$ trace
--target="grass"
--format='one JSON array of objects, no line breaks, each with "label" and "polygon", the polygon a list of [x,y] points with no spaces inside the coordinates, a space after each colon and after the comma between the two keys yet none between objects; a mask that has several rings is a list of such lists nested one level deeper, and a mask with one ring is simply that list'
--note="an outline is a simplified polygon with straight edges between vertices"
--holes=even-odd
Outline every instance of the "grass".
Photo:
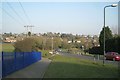
[{"label": "grass", "polygon": [[44,76],[44,78],[117,78],[118,76],[118,70],[117,66],[109,65],[107,65],[103,66],[102,63],[95,63],[91,61],[80,59],[79,58],[67,57],[58,55],[51,58],[52,59],[52,63],[49,66]]},{"label": "grass", "polygon": [[15,48],[14,48],[13,44],[9,43],[2,43],[4,44],[0,44],[0,53],[1,51],[6,52],[13,52]]}]

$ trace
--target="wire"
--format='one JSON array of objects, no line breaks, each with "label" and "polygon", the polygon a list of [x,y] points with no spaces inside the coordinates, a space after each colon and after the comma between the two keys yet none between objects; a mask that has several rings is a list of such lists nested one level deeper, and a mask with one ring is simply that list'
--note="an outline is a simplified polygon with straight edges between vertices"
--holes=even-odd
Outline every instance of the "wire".
[{"label": "wire", "polygon": [[2,9],[6,14],[17,22],[21,25],[24,25],[16,19],[11,15],[3,8]]},{"label": "wire", "polygon": [[7,2],[7,0],[6,1],[7,3],[16,15],[20,18],[23,23],[25,24],[25,22],[22,18],[15,10],[11,5],[9,2]]},{"label": "wire", "polygon": [[31,22],[28,16],[25,11],[24,7],[23,7],[21,2],[18,0],[19,3],[27,19],[30,24],[31,24]]}]

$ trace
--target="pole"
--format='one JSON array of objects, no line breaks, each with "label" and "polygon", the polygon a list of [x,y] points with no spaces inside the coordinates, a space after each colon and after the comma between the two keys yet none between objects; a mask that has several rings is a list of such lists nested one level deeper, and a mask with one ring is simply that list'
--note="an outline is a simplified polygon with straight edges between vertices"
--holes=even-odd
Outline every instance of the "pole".
[{"label": "pole", "polygon": [[53,51],[53,36],[52,38],[52,53]]},{"label": "pole", "polygon": [[108,7],[116,7],[117,5],[118,4],[113,4],[111,5],[105,6],[104,9],[104,27],[103,25],[104,29],[104,55],[103,58],[104,56],[103,61],[103,66],[105,63],[105,9]]},{"label": "pole", "polygon": [[103,51],[104,49],[103,61],[103,66],[105,63],[105,13],[106,5],[104,8],[104,27],[103,25],[104,29],[103,27],[104,31],[104,41],[102,42],[104,42],[103,46],[104,44]]},{"label": "pole", "polygon": [[29,30],[30,31],[32,35],[32,27],[35,27],[31,25],[27,25],[23,27],[27,28],[26,29],[26,38],[28,35]]}]

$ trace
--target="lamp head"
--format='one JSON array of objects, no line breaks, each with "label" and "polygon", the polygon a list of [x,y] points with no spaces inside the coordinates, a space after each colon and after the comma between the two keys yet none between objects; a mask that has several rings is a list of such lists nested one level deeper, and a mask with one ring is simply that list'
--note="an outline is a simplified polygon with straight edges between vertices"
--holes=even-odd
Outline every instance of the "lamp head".
[{"label": "lamp head", "polygon": [[112,4],[111,7],[117,7],[117,4]]}]

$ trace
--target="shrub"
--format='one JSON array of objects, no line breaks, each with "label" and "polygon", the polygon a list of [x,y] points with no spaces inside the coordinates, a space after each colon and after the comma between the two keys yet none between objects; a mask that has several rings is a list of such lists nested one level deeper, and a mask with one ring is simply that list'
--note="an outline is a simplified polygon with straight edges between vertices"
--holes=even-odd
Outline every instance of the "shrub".
[{"label": "shrub", "polygon": [[16,53],[17,52],[26,52],[37,51],[38,49],[37,50],[35,39],[31,38],[25,38],[25,39],[21,41],[17,41],[14,45]]},{"label": "shrub", "polygon": [[72,48],[68,49],[68,52],[71,53],[76,53],[74,54],[81,52],[83,52],[79,49],[75,48]]},{"label": "shrub", "polygon": [[89,49],[89,53],[92,54],[103,54],[103,51],[101,47],[93,47]]},{"label": "shrub", "polygon": [[40,50],[41,53],[42,51],[42,57],[47,58],[51,57],[51,53],[50,55],[49,50]]}]

